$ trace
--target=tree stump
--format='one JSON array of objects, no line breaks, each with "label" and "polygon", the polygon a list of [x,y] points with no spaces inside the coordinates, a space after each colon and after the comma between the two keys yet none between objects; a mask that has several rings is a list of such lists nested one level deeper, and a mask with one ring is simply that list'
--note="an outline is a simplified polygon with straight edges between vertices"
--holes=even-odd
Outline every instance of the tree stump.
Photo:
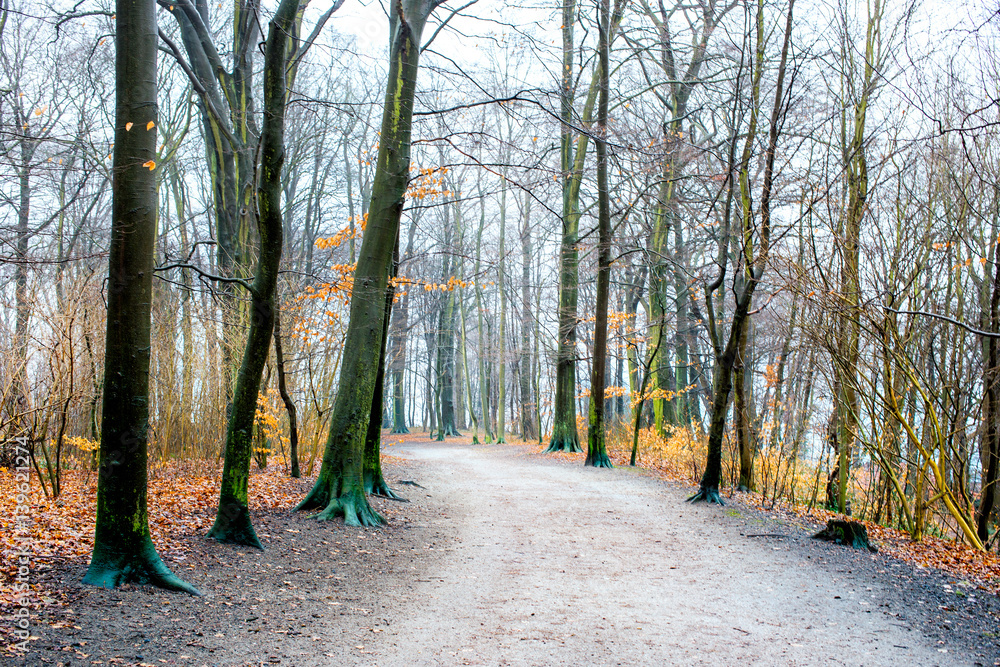
[{"label": "tree stump", "polygon": [[877,548],[870,543],[865,526],[859,522],[834,519],[830,519],[823,530],[813,536],[814,538],[850,546],[856,549],[868,550],[872,552],[877,552]]}]

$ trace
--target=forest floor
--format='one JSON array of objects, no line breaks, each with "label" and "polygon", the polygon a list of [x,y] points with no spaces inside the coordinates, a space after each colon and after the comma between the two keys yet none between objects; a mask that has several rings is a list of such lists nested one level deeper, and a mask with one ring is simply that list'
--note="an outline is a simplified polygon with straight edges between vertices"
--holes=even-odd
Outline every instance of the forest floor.
[{"label": "forest floor", "polygon": [[[467,437],[438,444],[416,435],[387,438],[386,479],[412,502],[373,501],[389,522],[381,529],[351,529],[338,522],[318,523],[288,507],[310,487],[310,479],[275,482],[260,472],[252,488],[269,489],[271,501],[258,505],[253,518],[267,550],[236,549],[204,539],[202,524],[211,519],[211,499],[202,507],[178,508],[170,538],[160,550],[169,566],[206,594],[199,598],[131,585],[110,591],[79,586],[87,563],[86,525],[79,528],[71,554],[50,558],[37,574],[50,602],[33,617],[31,651],[27,656],[1,655],[0,664],[51,665],[499,665],[1000,665],[1000,601],[992,591],[949,573],[810,539],[821,526],[804,517],[763,512],[736,496],[724,507],[684,504],[692,489],[642,470],[585,468],[577,457],[540,455],[537,445],[469,446]],[[11,623],[9,615],[0,621],[6,643]],[[154,535],[171,527],[152,520]]]}]

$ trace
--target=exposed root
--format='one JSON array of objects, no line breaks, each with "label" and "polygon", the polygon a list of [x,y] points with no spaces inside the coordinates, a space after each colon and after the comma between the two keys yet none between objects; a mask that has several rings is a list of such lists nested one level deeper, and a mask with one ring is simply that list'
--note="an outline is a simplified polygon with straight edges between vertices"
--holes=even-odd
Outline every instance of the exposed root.
[{"label": "exposed root", "polygon": [[586,460],[585,465],[592,466],[598,468],[612,468],[614,467],[610,459],[605,452]]},{"label": "exposed root", "polygon": [[409,502],[409,500],[400,496],[390,488],[383,477],[379,476],[377,480],[372,480],[366,479],[365,490],[367,494],[376,496],[400,502]]},{"label": "exposed root", "polygon": [[145,543],[139,548],[138,553],[126,554],[113,549],[96,546],[90,565],[82,583],[110,589],[126,583],[146,584],[169,590],[188,593],[197,596],[203,595],[198,589],[173,574],[162,562],[150,540],[146,538]]},{"label": "exposed root", "polygon": [[299,511],[322,508],[326,507],[330,501],[329,485],[323,479],[323,475],[320,475],[309,494],[296,506],[293,511]]},{"label": "exposed root", "polygon": [[346,526],[354,526],[377,527],[385,524],[386,520],[371,507],[362,491],[358,490],[345,492],[337,498],[331,500],[327,506],[320,512],[310,517],[320,521],[331,520],[342,516]]},{"label": "exposed root", "polygon": [[248,508],[237,503],[231,503],[220,507],[214,524],[206,536],[222,543],[243,545],[263,550],[264,548],[257,535],[250,519]]},{"label": "exposed root", "polygon": [[390,430],[390,434],[409,434],[410,432],[408,428],[404,426],[398,429],[394,427],[394,428]]},{"label": "exposed root", "polygon": [[553,436],[548,447],[544,453],[556,453],[560,452],[575,453],[581,453],[583,450],[577,439],[570,437],[561,437]]},{"label": "exposed root", "polygon": [[686,499],[686,501],[691,503],[704,502],[711,504],[717,504],[721,506],[726,505],[717,488],[706,488],[702,487],[697,493]]}]

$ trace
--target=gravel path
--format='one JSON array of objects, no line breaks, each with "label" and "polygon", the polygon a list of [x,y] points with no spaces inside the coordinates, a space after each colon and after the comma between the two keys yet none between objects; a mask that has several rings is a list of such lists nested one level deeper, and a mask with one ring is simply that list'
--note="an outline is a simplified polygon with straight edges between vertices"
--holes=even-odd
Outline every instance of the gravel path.
[{"label": "gravel path", "polygon": [[375,665],[730,665],[970,665],[976,660],[937,643],[899,618],[897,596],[862,573],[836,570],[843,547],[752,536],[773,530],[738,509],[683,504],[685,491],[626,469],[598,470],[524,455],[528,450],[508,447],[474,447],[427,443],[394,447],[392,454],[423,463],[420,482],[433,502],[448,510],[438,525],[449,536],[447,549],[425,563],[405,598],[396,601],[396,620],[373,647]]}]

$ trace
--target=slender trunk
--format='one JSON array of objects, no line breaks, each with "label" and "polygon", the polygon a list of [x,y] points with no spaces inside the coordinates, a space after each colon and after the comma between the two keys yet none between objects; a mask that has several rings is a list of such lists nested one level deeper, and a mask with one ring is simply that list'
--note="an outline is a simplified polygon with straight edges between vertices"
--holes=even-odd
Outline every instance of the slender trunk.
[{"label": "slender trunk", "polygon": [[[712,290],[721,286],[721,278],[706,289],[706,302],[709,309],[709,326],[717,352],[717,359],[713,389],[713,403],[706,466],[699,489],[689,500],[713,502],[723,504],[719,491],[721,480],[722,447],[731,389],[733,369],[737,360],[738,350],[745,328],[749,326],[749,310],[753,295],[766,267],[769,255],[771,223],[770,212],[776,150],[785,101],[784,81],[793,25],[792,19],[795,0],[789,2],[766,151],[764,157],[764,171],[757,220],[751,217],[749,186],[749,163],[751,148],[755,140],[764,49],[764,0],[757,0],[757,34],[756,55],[753,76],[753,98],[750,123],[739,171],[742,206],[742,236],[744,271],[736,275],[736,303],[731,322],[729,338],[724,347],[719,341],[712,304]],[[755,257],[752,253],[751,237],[755,229],[759,239],[759,251]],[[720,254],[725,252],[724,240],[720,245]]]},{"label": "slender trunk", "polygon": [[606,448],[605,399],[609,294],[611,263],[611,229],[607,166],[607,133],[609,82],[609,62],[610,0],[601,0],[599,7],[599,47],[600,76],[596,139],[598,204],[598,265],[595,316],[594,349],[592,368],[588,429],[588,446],[585,465],[608,468],[612,467]]},{"label": "slender trunk", "polygon": [[258,228],[260,243],[257,269],[251,292],[249,328],[242,361],[237,378],[226,436],[225,455],[217,517],[207,536],[222,542],[263,548],[250,521],[248,503],[249,466],[253,447],[256,413],[263,369],[268,360],[275,317],[277,281],[283,242],[283,221],[280,203],[282,166],[284,162],[285,62],[288,31],[298,10],[299,0],[283,0],[270,24],[265,46],[263,127],[261,133],[260,182],[257,190]]},{"label": "slender trunk", "polygon": [[280,303],[276,297],[274,317],[274,344],[279,391],[287,413],[289,422],[290,460],[290,477],[295,478],[301,477],[298,454],[298,432],[296,407],[287,389],[285,364],[280,326]]},{"label": "slender trunk", "polygon": [[498,361],[498,414],[496,436],[496,443],[505,443],[506,422],[505,415],[506,384],[505,380],[506,358],[506,345],[505,332],[507,303],[506,294],[504,261],[505,257],[505,231],[507,186],[505,177],[501,177],[502,186],[501,193],[499,246],[499,255],[497,271],[498,277],[497,283],[498,287],[500,307]]},{"label": "slender trunk", "polygon": [[473,272],[477,277],[475,288],[478,330],[478,343],[479,389],[481,408],[481,414],[484,427],[484,443],[490,444],[493,440],[489,410],[489,381],[486,369],[486,339],[483,318],[483,297],[480,277],[482,238],[485,221],[485,200],[481,188],[479,193],[480,205],[480,219],[477,233],[475,267]]},{"label": "slender trunk", "polygon": [[533,320],[530,283],[531,256],[532,252],[530,218],[530,194],[525,190],[524,216],[521,231],[522,253],[521,320],[521,351],[519,363],[519,392],[521,400],[520,411],[520,429],[522,440],[526,441],[537,439],[536,409],[531,389],[531,380],[533,368],[531,350],[531,332]]}]

